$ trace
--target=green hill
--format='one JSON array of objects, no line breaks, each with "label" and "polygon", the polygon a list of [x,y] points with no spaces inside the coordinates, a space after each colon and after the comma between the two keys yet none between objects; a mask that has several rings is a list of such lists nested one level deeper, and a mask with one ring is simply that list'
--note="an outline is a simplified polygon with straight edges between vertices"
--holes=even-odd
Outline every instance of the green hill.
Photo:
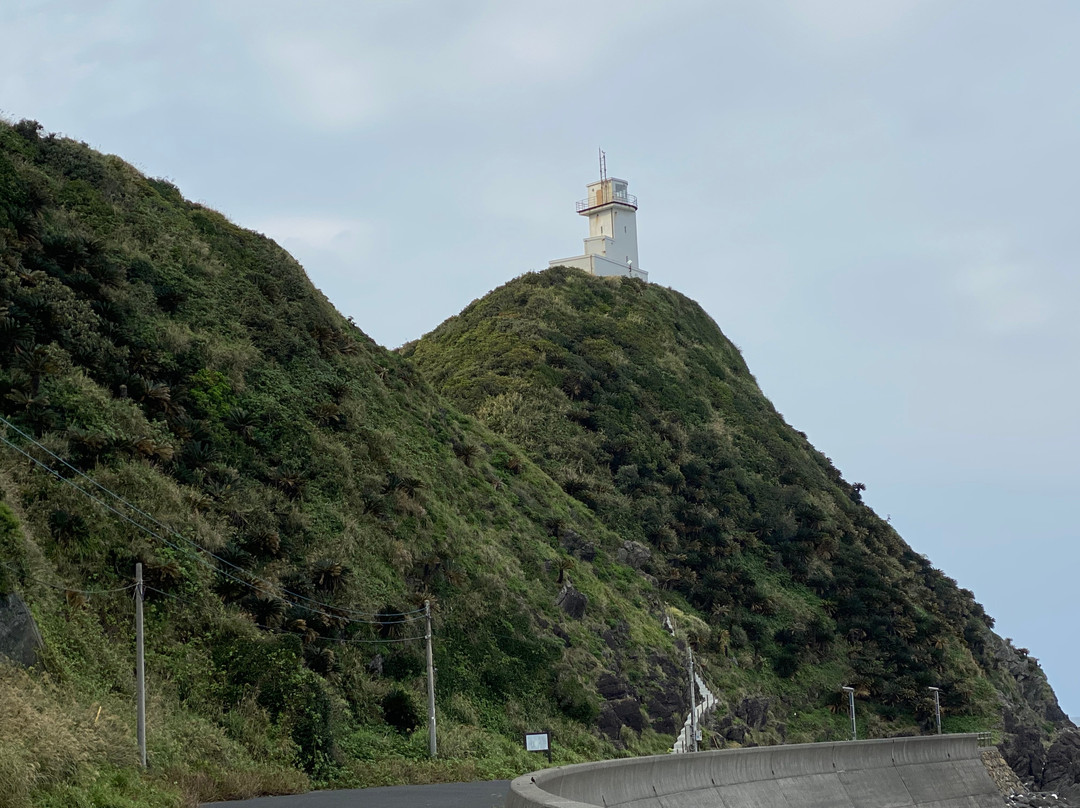
[{"label": "green hill", "polygon": [[[0,668],[0,793],[21,795],[10,804],[75,804],[92,792],[136,795],[147,789],[134,776],[134,648],[130,592],[79,594],[129,585],[136,561],[147,569],[150,784],[165,805],[181,791],[189,800],[336,785],[518,773],[539,763],[518,748],[524,730],[551,727],[559,739],[556,756],[564,762],[615,754],[618,746],[655,752],[672,741],[648,728],[618,744],[594,731],[600,703],[594,683],[616,653],[601,636],[616,625],[636,651],[619,663],[647,698],[673,687],[681,697],[677,651],[661,622],[660,601],[647,582],[614,560],[619,538],[512,446],[439,398],[409,362],[379,347],[334,310],[285,251],[122,162],[25,124],[0,126],[0,412],[10,422],[0,454],[1,592],[14,588],[31,605],[45,639],[44,663],[35,675]],[[378,615],[410,612],[433,600],[442,761],[426,764],[424,662],[421,624]],[[593,543],[596,558],[571,570],[552,528]],[[567,574],[589,603],[578,620],[556,604]],[[155,519],[157,526],[109,495],[114,493]],[[36,712],[46,719],[40,731],[21,719]],[[124,515],[107,510],[76,489],[77,484]]]},{"label": "green hill", "polygon": [[[553,729],[556,763],[667,750],[685,714],[684,640],[692,641],[721,707],[705,741],[715,745],[842,738],[847,730],[835,687],[848,680],[860,688],[860,722],[869,734],[918,731],[928,719],[925,685],[943,686],[948,729],[1002,729],[1018,756],[1039,748],[1063,719],[1036,663],[994,636],[980,607],[859,503],[859,492],[773,411],[735,351],[699,307],[668,289],[558,270],[523,277],[502,287],[400,354],[380,348],[332,308],[285,251],[122,162],[25,122],[0,128],[0,595],[16,593],[30,606],[45,642],[36,666],[28,670],[0,661],[0,801],[13,806],[192,804],[200,800],[327,787],[512,775],[542,764],[519,748],[525,730]],[[136,768],[132,577],[136,562],[147,572],[148,773]],[[433,603],[440,759],[427,761],[422,603]]]},{"label": "green hill", "polygon": [[[706,642],[713,676],[733,701],[756,689],[768,693],[774,705],[764,725],[779,728],[780,737],[820,737],[830,724],[822,708],[837,708],[839,682],[852,684],[863,701],[871,734],[905,732],[928,725],[928,686],[941,687],[947,729],[1036,726],[1041,733],[1067,722],[1036,663],[990,632],[993,622],[971,595],[914,551],[860,500],[863,486],[846,482],[834,465],[781,417],[764,397],[738,351],[697,304],[672,290],[623,278],[594,278],[574,270],[560,268],[520,277],[479,300],[403,351],[440,392],[494,431],[518,445],[568,492],[639,550],[640,568],[663,591],[683,597],[710,624]],[[1031,745],[1010,734],[1004,748],[1017,763]]]}]

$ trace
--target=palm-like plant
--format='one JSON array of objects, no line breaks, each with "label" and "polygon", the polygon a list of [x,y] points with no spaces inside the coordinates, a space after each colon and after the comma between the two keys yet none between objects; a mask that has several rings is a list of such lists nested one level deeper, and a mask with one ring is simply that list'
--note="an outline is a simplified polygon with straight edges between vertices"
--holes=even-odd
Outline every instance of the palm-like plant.
[{"label": "palm-like plant", "polygon": [[323,559],[315,564],[312,573],[312,583],[317,590],[334,593],[343,585],[351,573],[348,567],[340,562],[329,559]]},{"label": "palm-like plant", "polygon": [[54,374],[59,371],[59,364],[50,351],[45,346],[37,345],[30,350],[21,353],[16,356],[13,366],[24,372],[29,379],[30,396],[36,397],[39,393],[42,377]]},{"label": "palm-like plant", "polygon": [[227,428],[236,433],[246,440],[249,440],[254,437],[255,428],[258,424],[258,420],[254,414],[244,408],[238,407],[232,407],[225,419],[225,424]]},{"label": "palm-like plant", "polygon": [[555,562],[554,566],[558,571],[557,584],[563,584],[567,579],[567,573],[576,566],[574,559],[568,555],[561,555]]}]

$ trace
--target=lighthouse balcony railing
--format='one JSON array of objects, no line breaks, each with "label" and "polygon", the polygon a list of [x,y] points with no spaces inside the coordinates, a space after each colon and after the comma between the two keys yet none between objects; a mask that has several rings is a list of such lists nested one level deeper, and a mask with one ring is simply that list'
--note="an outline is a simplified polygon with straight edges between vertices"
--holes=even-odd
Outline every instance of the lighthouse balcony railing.
[{"label": "lighthouse balcony railing", "polygon": [[576,204],[576,211],[581,212],[604,205],[612,203],[621,203],[637,209],[638,205],[637,196],[625,193],[621,194],[616,193],[614,194],[605,194],[578,201]]}]

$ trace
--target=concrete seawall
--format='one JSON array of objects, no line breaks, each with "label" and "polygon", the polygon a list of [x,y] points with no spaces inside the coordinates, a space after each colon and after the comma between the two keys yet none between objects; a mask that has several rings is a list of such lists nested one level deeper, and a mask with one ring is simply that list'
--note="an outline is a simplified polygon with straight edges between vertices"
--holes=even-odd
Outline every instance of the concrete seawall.
[{"label": "concrete seawall", "polygon": [[507,799],[506,808],[743,808],[902,808],[909,805],[930,808],[1001,808],[1002,799],[981,762],[976,734],[777,746],[625,759],[553,768],[514,779]]}]

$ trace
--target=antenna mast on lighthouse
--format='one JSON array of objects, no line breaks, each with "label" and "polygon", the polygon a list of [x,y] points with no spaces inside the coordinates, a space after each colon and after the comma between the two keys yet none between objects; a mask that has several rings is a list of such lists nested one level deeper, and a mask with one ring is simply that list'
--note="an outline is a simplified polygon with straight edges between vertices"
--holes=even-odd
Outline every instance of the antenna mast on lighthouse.
[{"label": "antenna mast on lighthouse", "polygon": [[549,262],[552,267],[560,266],[577,268],[596,276],[621,276],[635,278],[648,282],[648,273],[641,269],[638,258],[636,216],[637,198],[628,192],[627,181],[607,176],[606,154],[602,148],[597,149],[600,179],[587,185],[587,197],[576,204],[576,211],[589,219],[589,235],[584,239],[585,254]]}]

